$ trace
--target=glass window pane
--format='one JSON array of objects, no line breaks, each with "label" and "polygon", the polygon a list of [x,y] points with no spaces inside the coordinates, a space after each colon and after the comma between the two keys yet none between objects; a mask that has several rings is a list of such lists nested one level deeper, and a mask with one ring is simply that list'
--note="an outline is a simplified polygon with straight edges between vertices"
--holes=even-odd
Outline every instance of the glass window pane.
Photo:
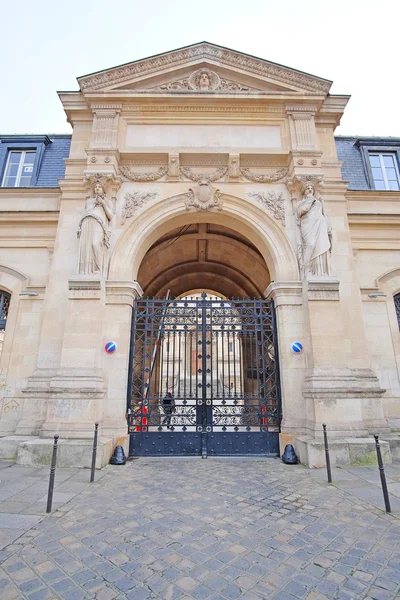
[{"label": "glass window pane", "polygon": [[400,189],[398,181],[389,181],[389,189],[395,191]]},{"label": "glass window pane", "polygon": [[33,165],[34,163],[35,157],[35,153],[33,152],[28,152],[30,153],[26,153],[24,164],[25,165]]},{"label": "glass window pane", "polygon": [[6,177],[4,181],[4,187],[15,187],[16,177]]},{"label": "glass window pane", "polygon": [[372,168],[372,172],[374,180],[383,180],[383,174],[381,168]]},{"label": "glass window pane", "polygon": [[384,190],[386,189],[385,182],[379,180],[374,182],[375,184],[375,189],[380,190]]},{"label": "glass window pane", "polygon": [[387,168],[386,171],[387,179],[390,180],[397,180],[397,176],[396,172],[394,168]]},{"label": "glass window pane", "polygon": [[17,176],[19,165],[17,164],[9,164],[7,170],[6,175],[9,176]]},{"label": "glass window pane", "polygon": [[29,186],[31,178],[30,176],[28,177],[22,177],[20,178],[20,182],[19,187],[25,187]]},{"label": "glass window pane", "polygon": [[9,163],[14,164],[19,164],[22,154],[22,152],[11,152],[10,155]]},{"label": "glass window pane", "polygon": [[383,155],[383,160],[385,167],[393,167],[394,165],[394,159],[393,155]]},{"label": "glass window pane", "polygon": [[370,155],[370,161],[371,167],[380,167],[380,160],[378,155]]}]

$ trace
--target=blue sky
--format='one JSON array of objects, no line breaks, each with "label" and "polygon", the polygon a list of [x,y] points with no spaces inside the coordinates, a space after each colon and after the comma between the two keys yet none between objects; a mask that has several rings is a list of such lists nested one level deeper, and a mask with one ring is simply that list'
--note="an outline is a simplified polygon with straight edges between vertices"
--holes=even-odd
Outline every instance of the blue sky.
[{"label": "blue sky", "polygon": [[228,47],[333,80],[332,93],[352,94],[351,99],[337,134],[400,136],[400,79],[398,69],[398,25],[400,14],[400,2],[396,0],[284,0],[196,0],[140,0],[69,0],[65,2],[54,0],[20,0],[2,5],[2,56],[0,60],[2,87],[0,98],[0,133],[62,133],[71,131],[55,91],[79,89],[75,77],[204,40]]}]

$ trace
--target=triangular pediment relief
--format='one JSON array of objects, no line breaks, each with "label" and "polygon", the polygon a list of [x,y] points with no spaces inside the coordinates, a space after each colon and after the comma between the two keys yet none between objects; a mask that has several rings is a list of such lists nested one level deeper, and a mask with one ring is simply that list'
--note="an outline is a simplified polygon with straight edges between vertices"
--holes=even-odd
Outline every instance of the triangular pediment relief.
[{"label": "triangular pediment relief", "polygon": [[109,92],[160,93],[278,93],[286,92],[308,94],[325,95],[329,92],[332,82],[258,58],[205,42],[169,52],[82,77],[78,78],[81,90],[85,93]]}]

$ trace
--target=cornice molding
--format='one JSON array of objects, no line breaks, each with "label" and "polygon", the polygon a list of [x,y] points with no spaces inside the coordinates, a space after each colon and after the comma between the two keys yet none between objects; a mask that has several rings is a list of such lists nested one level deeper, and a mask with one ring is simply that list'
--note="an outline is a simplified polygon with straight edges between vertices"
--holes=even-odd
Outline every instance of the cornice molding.
[{"label": "cornice molding", "polygon": [[181,112],[224,113],[242,113],[265,114],[271,113],[277,115],[285,116],[285,112],[283,106],[252,106],[247,104],[239,105],[222,105],[200,104],[126,104],[123,109],[124,113],[159,113],[170,112],[174,113]]},{"label": "cornice molding", "polygon": [[3,197],[11,197],[9,196],[18,197],[41,198],[46,197],[59,198],[61,194],[60,187],[44,188],[38,187],[20,188],[0,187],[0,199]]},{"label": "cornice molding", "polygon": [[346,198],[349,200],[355,199],[369,202],[385,200],[391,202],[400,202],[400,192],[384,190],[385,191],[373,190],[347,190],[346,194]]},{"label": "cornice molding", "polygon": [[273,63],[228,49],[220,47],[207,43],[201,43],[196,45],[169,52],[153,57],[144,59],[96,73],[78,78],[79,87],[84,93],[103,89],[110,86],[117,86],[136,78],[140,79],[158,72],[177,68],[183,65],[203,61],[208,61],[237,69],[266,78],[270,78],[281,83],[298,87],[313,93],[328,94],[332,82]]},{"label": "cornice molding", "polygon": [[38,211],[0,211],[0,222],[5,223],[17,222],[21,221],[28,222],[26,221],[37,222],[44,222],[48,223],[57,222],[59,217],[59,211],[48,211],[46,210],[42,211],[36,210]]}]

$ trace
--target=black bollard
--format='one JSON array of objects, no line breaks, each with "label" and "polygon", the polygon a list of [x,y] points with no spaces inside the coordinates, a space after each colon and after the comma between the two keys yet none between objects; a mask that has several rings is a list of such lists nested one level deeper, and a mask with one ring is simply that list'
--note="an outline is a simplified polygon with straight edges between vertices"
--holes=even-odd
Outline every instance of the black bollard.
[{"label": "black bollard", "polygon": [[331,469],[330,460],[329,450],[328,443],[326,427],[326,423],[322,425],[323,429],[324,441],[326,460],[326,464],[328,480],[329,483],[332,483]]},{"label": "black bollard", "polygon": [[48,491],[47,505],[46,512],[49,513],[51,512],[53,496],[54,485],[56,465],[57,451],[57,447],[59,436],[55,434],[54,439],[52,458],[50,470],[49,486]]},{"label": "black bollard", "polygon": [[91,471],[90,482],[94,482],[95,474],[95,469],[97,450],[97,445],[98,429],[99,423],[95,423],[94,437],[93,444],[92,460]]},{"label": "black bollard", "polygon": [[384,499],[386,511],[387,513],[391,513],[391,509],[389,497],[386,480],[381,452],[379,441],[379,435],[374,435],[377,457],[379,468],[380,475],[382,488]]},{"label": "black bollard", "polygon": [[282,456],[282,461],[286,464],[296,464],[298,463],[298,459],[294,449],[293,445],[289,444],[285,446],[285,448],[284,452]]},{"label": "black bollard", "polygon": [[117,465],[124,465],[126,462],[126,458],[123,447],[119,445],[115,447],[115,449],[113,454],[110,460],[110,464]]}]

